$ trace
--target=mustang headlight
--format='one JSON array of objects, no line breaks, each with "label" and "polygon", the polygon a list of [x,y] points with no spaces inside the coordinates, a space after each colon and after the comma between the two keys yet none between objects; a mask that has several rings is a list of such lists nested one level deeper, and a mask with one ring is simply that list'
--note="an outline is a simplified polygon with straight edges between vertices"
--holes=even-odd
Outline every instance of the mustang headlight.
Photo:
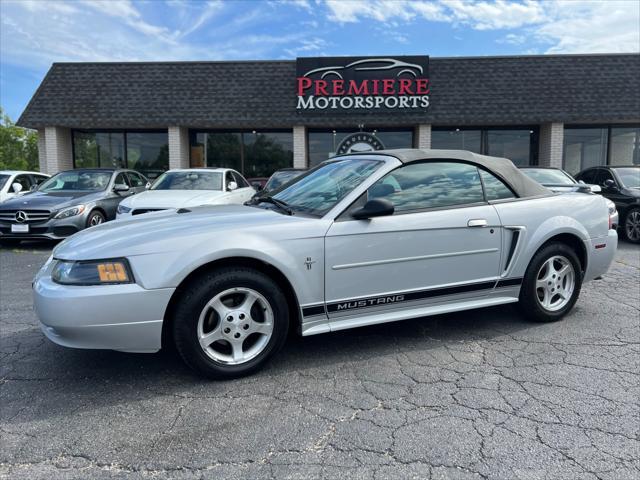
[{"label": "mustang headlight", "polygon": [[54,219],[62,219],[74,216],[81,214],[85,211],[85,205],[75,205],[77,206],[67,208],[62,210],[55,215]]},{"label": "mustang headlight", "polygon": [[127,259],[121,258],[119,259],[93,260],[91,261],[68,261],[58,260],[52,271],[51,276],[52,280],[57,283],[67,285],[89,285],[112,284],[120,284],[133,283],[133,277]]},{"label": "mustang headlight", "polygon": [[117,207],[117,213],[120,214],[124,214],[129,213],[132,209],[132,208],[122,205],[122,203],[119,203]]}]

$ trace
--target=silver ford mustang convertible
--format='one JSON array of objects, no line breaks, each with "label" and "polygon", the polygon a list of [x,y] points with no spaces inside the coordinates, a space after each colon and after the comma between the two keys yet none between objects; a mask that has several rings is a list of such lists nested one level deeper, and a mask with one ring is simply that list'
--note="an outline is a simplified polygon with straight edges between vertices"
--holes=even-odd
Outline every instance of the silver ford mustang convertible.
[{"label": "silver ford mustang convertible", "polygon": [[517,302],[525,316],[535,321],[557,321],[569,312],[577,300],[582,284],[607,272],[618,243],[604,198],[590,193],[554,194],[520,172],[509,160],[483,156],[463,151],[429,150],[400,150],[345,155],[328,160],[275,191],[254,198],[249,204],[173,209],[100,225],[76,234],[59,245],[34,280],[35,307],[46,336],[60,345],[79,348],[110,349],[132,352],[153,352],[172,342],[186,363],[206,376],[224,378],[245,375],[259,368],[282,346],[290,328],[309,335],[424,316]]}]

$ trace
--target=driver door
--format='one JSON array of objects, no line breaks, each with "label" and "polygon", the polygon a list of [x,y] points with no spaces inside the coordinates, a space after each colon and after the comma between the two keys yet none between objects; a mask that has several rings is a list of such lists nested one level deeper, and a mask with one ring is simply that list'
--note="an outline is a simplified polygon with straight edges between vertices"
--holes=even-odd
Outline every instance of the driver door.
[{"label": "driver door", "polygon": [[408,164],[392,171],[376,183],[354,207],[372,198],[386,198],[394,204],[395,214],[366,220],[355,220],[346,212],[333,223],[325,239],[325,294],[328,316],[333,320],[372,315],[402,308],[420,307],[486,296],[492,289],[499,274],[501,239],[501,224],[495,209],[485,201],[478,170],[475,166],[456,162],[440,161]]}]

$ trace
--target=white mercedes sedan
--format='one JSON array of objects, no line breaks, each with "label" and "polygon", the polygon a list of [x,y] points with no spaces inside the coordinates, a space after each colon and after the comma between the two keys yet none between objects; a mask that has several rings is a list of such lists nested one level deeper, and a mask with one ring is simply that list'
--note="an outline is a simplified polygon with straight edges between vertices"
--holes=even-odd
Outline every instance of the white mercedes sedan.
[{"label": "white mercedes sedan", "polygon": [[283,345],[291,326],[304,336],[437,314],[515,303],[529,320],[547,322],[563,319],[577,302],[582,284],[606,273],[617,249],[617,238],[604,198],[591,193],[555,194],[523,174],[507,159],[482,156],[464,151],[430,150],[394,150],[345,155],[330,159],[274,191],[256,197],[245,205],[185,208],[100,225],[78,233],[57,246],[34,280],[34,304],[46,337],[67,347],[155,352],[165,345],[174,345],[186,363],[204,375],[215,378],[229,378],[249,374],[264,365]]},{"label": "white mercedes sedan", "polygon": [[233,170],[225,168],[193,168],[191,169],[175,169],[165,172],[157,178],[148,190],[124,200],[118,206],[116,218],[119,219],[162,210],[193,207],[203,205],[241,204],[247,201],[254,195],[255,191],[241,174]]}]

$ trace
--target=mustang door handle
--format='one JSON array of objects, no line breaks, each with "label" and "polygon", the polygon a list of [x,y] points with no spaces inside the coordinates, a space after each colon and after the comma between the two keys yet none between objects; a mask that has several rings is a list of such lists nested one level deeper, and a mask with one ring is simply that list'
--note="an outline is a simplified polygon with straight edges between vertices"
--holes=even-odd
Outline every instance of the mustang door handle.
[{"label": "mustang door handle", "polygon": [[470,219],[467,224],[468,227],[485,227],[489,224],[488,223],[486,219]]}]

